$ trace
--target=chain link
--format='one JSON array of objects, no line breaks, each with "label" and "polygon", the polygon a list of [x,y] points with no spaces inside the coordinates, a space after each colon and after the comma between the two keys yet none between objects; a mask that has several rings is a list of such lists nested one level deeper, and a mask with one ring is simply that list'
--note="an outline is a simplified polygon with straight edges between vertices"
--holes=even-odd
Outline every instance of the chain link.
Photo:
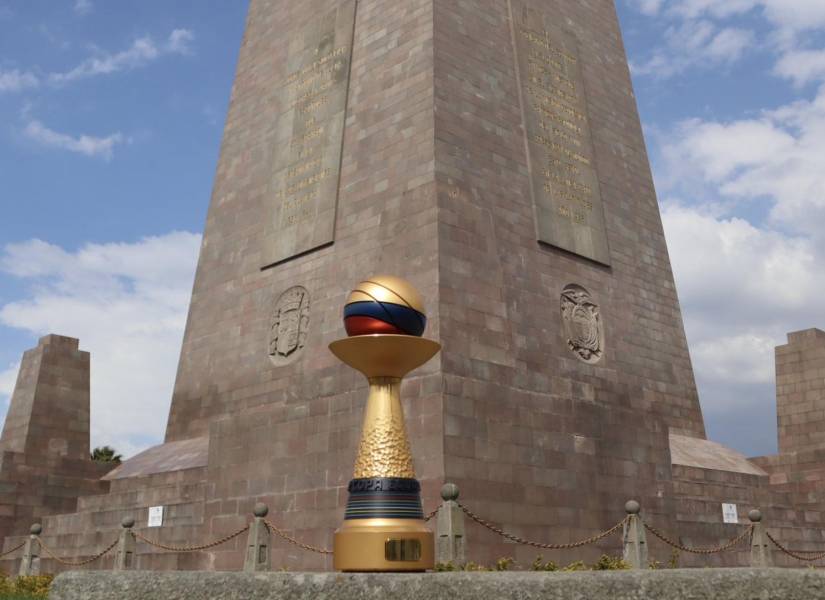
[{"label": "chain link", "polygon": [[45,553],[60,564],[68,566],[83,566],[96,561],[108,553],[117,546],[119,539],[117,539],[105,549],[101,552],[94,556],[82,561],[71,561],[65,560],[55,555],[51,549],[47,545],[43,543],[42,539],[38,539],[40,546]]},{"label": "chain link", "polygon": [[303,549],[320,554],[329,555],[333,554],[332,550],[320,548],[303,543],[288,535],[265,518],[264,523],[270,531],[287,541]]},{"label": "chain link", "polygon": [[464,513],[477,523],[497,534],[518,544],[530,546],[543,549],[558,550],[573,549],[597,542],[609,536],[619,530],[628,520],[628,516],[608,530],[587,539],[577,542],[562,544],[548,544],[530,541],[506,532],[479,517],[462,504],[458,503]]},{"label": "chain link", "polygon": [[424,522],[428,522],[437,515],[440,510],[441,506],[439,505],[424,518]]},{"label": "chain link", "polygon": [[0,558],[7,556],[22,548],[26,545],[26,541],[24,541],[24,542],[17,546],[5,552],[1,553],[0,554]]},{"label": "chain link", "polygon": [[781,551],[785,554],[797,560],[808,562],[815,562],[825,558],[825,552],[818,553],[814,556],[810,556],[806,557],[801,555],[801,553],[810,553],[816,551],[793,551],[786,548],[780,543],[767,531],[766,534],[770,541]]},{"label": "chain link", "polygon": [[153,541],[134,531],[130,531],[133,537],[150,545],[168,551],[185,553],[205,550],[225,543],[237,537],[249,529],[249,524],[231,534],[212,542],[206,544],[195,546],[172,546]]},{"label": "chain link", "polygon": [[662,541],[671,546],[679,550],[689,553],[701,555],[709,555],[724,552],[732,548],[744,540],[753,530],[753,525],[749,526],[744,532],[726,544],[718,547],[703,549],[687,547],[671,540],[664,534],[655,528],[645,523],[644,525],[647,530]]}]

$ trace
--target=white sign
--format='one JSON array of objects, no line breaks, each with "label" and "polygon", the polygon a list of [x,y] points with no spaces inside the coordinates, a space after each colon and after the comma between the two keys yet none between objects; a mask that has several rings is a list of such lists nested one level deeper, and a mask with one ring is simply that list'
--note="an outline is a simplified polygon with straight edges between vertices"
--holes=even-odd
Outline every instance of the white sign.
[{"label": "white sign", "polygon": [[738,524],[739,520],[738,515],[737,504],[730,504],[722,503],[723,522],[727,524]]},{"label": "white sign", "polygon": [[162,506],[149,507],[148,520],[147,527],[160,527],[163,525],[164,507]]}]

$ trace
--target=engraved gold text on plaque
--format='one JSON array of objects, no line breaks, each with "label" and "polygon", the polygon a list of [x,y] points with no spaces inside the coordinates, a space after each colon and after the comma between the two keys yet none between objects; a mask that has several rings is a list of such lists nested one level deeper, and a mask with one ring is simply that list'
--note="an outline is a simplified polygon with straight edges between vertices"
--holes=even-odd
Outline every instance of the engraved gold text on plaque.
[{"label": "engraved gold text on plaque", "polygon": [[601,193],[596,168],[577,42],[573,35],[557,27],[539,11],[527,8],[517,0],[513,0],[514,30],[531,172],[532,193],[536,211],[538,241],[567,250],[603,264],[610,264]]},{"label": "engraved gold text on plaque", "polygon": [[316,17],[312,22],[292,36],[288,50],[286,75],[279,85],[277,97],[280,108],[275,135],[273,174],[268,191],[263,263],[264,268],[333,242],[344,131],[350,75],[356,4],[356,0],[345,0],[336,8]]}]

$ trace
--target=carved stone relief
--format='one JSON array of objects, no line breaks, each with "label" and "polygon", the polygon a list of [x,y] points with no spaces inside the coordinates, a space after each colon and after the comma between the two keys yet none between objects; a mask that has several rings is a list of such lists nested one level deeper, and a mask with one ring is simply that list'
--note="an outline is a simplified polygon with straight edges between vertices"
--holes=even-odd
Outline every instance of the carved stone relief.
[{"label": "carved stone relief", "polygon": [[309,323],[310,299],[308,291],[300,286],[295,286],[282,293],[276,304],[272,319],[269,346],[269,354],[275,365],[284,365],[294,360],[303,348],[305,344]]},{"label": "carved stone relief", "polygon": [[600,314],[600,309],[586,289],[578,285],[572,284],[564,288],[561,297],[561,313],[568,346],[573,353],[581,360],[589,364],[599,363],[603,355],[604,347],[603,327]]}]

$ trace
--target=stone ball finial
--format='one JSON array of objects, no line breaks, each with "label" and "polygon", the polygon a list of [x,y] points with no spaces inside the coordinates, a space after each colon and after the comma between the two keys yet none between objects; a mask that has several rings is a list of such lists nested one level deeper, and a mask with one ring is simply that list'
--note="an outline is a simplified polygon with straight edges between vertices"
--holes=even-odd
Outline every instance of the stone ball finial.
[{"label": "stone ball finial", "polygon": [[30,533],[33,535],[39,535],[41,534],[43,529],[41,524],[38,523],[34,523],[30,528]]},{"label": "stone ball finial", "polygon": [[441,496],[444,501],[457,501],[459,497],[459,489],[457,485],[452,483],[445,483],[441,489]]},{"label": "stone ball finial", "polygon": [[132,517],[124,517],[121,522],[122,527],[126,529],[131,529],[135,524],[135,519]]},{"label": "stone ball finial", "polygon": [[632,515],[636,515],[640,514],[641,506],[639,502],[635,500],[629,500],[625,505],[625,509],[628,514]]},{"label": "stone ball finial", "polygon": [[269,509],[267,505],[260,502],[255,504],[253,511],[254,516],[258,518],[264,518],[268,515]]},{"label": "stone ball finial", "polygon": [[757,523],[761,522],[763,517],[761,511],[756,509],[750,511],[748,515],[749,519],[752,523]]}]

